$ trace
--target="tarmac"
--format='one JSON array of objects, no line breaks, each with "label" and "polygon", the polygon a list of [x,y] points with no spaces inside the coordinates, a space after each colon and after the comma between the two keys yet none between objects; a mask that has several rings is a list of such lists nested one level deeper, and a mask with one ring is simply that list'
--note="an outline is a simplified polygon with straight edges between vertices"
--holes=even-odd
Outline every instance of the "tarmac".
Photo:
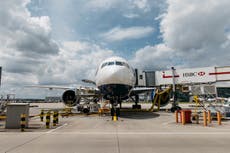
[{"label": "tarmac", "polygon": [[[40,121],[38,116],[31,118],[29,122],[29,128],[24,130],[26,132],[20,132],[20,129],[4,129],[4,120],[0,121],[0,153],[82,153],[142,153],[196,153],[227,153],[230,149],[230,121],[226,120],[222,121],[222,125],[218,125],[215,120],[205,128],[203,125],[203,121],[201,119],[199,124],[192,123],[183,125],[175,122],[175,115],[169,112],[161,111],[159,112],[121,112],[121,116],[118,121],[112,121],[109,115],[98,116],[97,114],[89,115],[78,115],[66,117],[59,117],[59,122],[58,126],[53,126],[49,129],[45,129],[45,123]],[[39,104],[38,107],[32,107],[30,113],[35,114],[39,112],[41,108],[50,107],[60,108],[64,106],[54,103],[52,104]]]}]

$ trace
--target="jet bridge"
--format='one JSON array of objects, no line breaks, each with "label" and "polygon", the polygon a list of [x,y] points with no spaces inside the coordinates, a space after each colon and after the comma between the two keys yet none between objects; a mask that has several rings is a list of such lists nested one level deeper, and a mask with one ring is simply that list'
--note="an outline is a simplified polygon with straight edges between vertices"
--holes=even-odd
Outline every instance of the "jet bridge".
[{"label": "jet bridge", "polygon": [[[194,68],[178,69],[174,69],[174,74],[175,84],[185,84],[183,85],[190,84],[209,84],[213,83],[220,82],[230,81],[230,66],[225,66],[223,67],[210,67]],[[172,85],[173,83],[173,73],[172,68],[171,70],[155,71],[148,71],[136,70],[136,78],[137,86],[157,86]]]},{"label": "jet bridge", "polygon": [[[209,83],[213,83],[225,81],[230,81],[230,66],[226,66],[224,67],[206,67],[200,68],[180,69],[175,69],[175,74],[174,76],[176,85],[177,84],[192,84]],[[156,71],[155,74],[156,81],[156,85],[159,85],[172,84],[172,80],[173,76],[172,74],[172,70],[167,70],[165,71]]]},{"label": "jet bridge", "polygon": [[[226,66],[222,67],[206,67],[196,68],[178,69],[172,68],[171,70],[155,71],[146,71],[136,70],[136,85],[138,86],[153,87],[159,87],[172,86],[173,96],[173,100],[174,104],[176,104],[175,102],[177,97],[176,92],[178,89],[183,92],[190,93],[193,95],[211,95],[216,97],[217,93],[216,87],[216,83],[223,83],[229,87],[230,87],[230,66]],[[224,82],[229,82],[228,84]]]}]

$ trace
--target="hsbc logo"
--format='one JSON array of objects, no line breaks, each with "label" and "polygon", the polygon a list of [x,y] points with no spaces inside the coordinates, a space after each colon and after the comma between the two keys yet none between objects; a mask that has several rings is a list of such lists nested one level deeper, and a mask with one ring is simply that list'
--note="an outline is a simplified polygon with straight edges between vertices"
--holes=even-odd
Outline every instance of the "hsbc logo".
[{"label": "hsbc logo", "polygon": [[198,72],[199,77],[200,76],[204,76],[205,74],[205,72],[201,71],[202,72]]},{"label": "hsbc logo", "polygon": [[183,73],[183,77],[195,77],[200,76],[200,77],[205,75],[205,72],[201,71],[199,72],[193,72]]}]

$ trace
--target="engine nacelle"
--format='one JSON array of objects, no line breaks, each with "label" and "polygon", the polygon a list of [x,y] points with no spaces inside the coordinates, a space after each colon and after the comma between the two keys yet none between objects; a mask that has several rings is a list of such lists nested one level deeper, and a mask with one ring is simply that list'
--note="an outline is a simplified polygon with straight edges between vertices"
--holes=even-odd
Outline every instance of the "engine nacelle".
[{"label": "engine nacelle", "polygon": [[74,90],[67,90],[63,93],[62,97],[62,101],[63,99],[64,104],[70,107],[76,106],[80,101],[80,97],[78,94],[77,96]]}]

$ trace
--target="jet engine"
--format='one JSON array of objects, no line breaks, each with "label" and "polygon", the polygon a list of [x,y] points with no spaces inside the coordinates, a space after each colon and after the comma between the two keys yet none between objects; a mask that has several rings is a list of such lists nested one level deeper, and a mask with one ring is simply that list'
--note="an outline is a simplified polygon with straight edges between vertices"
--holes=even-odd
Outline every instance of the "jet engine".
[{"label": "jet engine", "polygon": [[62,97],[62,101],[63,99],[64,104],[70,107],[76,106],[78,103],[79,105],[80,99],[81,98],[78,94],[77,96],[74,90],[67,90],[63,93]]}]

